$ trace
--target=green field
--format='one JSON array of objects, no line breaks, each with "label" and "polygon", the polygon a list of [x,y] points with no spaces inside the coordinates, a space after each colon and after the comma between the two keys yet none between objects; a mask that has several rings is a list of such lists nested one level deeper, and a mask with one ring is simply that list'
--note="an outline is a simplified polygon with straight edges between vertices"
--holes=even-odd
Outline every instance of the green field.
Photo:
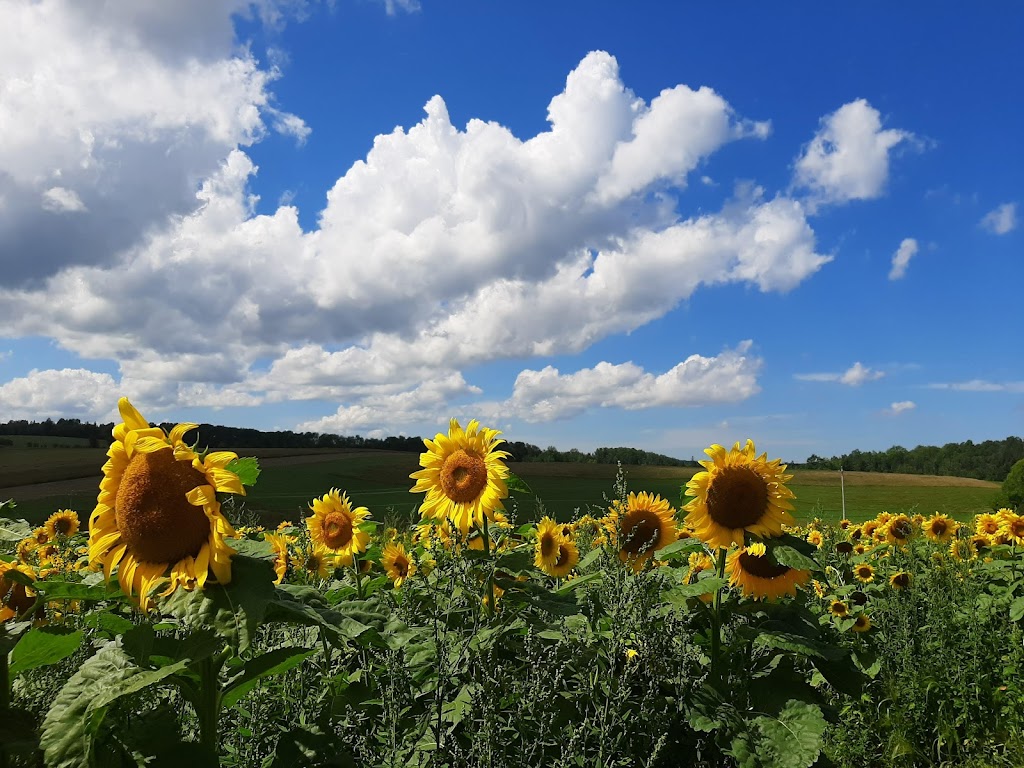
[{"label": "green field", "polygon": [[[262,454],[265,466],[258,483],[245,500],[247,507],[273,525],[286,518],[295,522],[308,514],[308,501],[334,487],[347,491],[355,504],[369,507],[375,518],[391,522],[409,517],[421,496],[412,494],[409,474],[418,468],[417,454],[376,451],[355,451],[341,454],[317,455],[313,452],[277,451],[241,452]],[[37,523],[60,507],[80,511],[84,522],[95,503],[103,451],[52,448],[0,451],[0,500],[13,496],[18,504],[16,515]],[[963,519],[985,509],[998,484],[962,478],[848,472],[845,476],[847,515],[854,520],[865,520],[882,511],[914,511],[929,515],[937,511]],[[539,499],[547,513],[563,520],[571,519],[577,509],[585,510],[589,504],[604,510],[603,496],[612,496],[616,467],[608,465],[553,463],[512,464],[512,469],[530,485],[534,495],[516,494],[508,505],[520,520],[536,520]],[[839,473],[826,471],[797,471],[790,486],[796,494],[797,518],[805,521],[817,516],[827,520],[839,520],[842,507]],[[680,489],[696,470],[671,467],[626,467],[628,489],[658,493],[678,506]],[[16,483],[1,481],[13,476],[37,478],[30,483],[79,477],[50,493],[8,493],[3,489]]]}]

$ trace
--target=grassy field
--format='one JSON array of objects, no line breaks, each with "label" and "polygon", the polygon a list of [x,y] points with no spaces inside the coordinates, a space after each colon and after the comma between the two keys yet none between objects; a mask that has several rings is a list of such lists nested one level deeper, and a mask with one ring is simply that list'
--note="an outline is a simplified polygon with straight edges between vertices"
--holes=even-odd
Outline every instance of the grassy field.
[{"label": "grassy field", "polygon": [[[418,468],[417,454],[378,451],[318,452],[277,449],[239,452],[244,455],[260,454],[264,469],[259,481],[245,501],[249,509],[262,514],[269,524],[285,519],[297,521],[308,514],[307,502],[334,487],[348,491],[355,504],[369,507],[376,519],[390,521],[408,517],[421,496],[411,494],[409,474]],[[85,521],[94,504],[104,452],[87,449],[7,449],[0,451],[0,499],[13,497],[18,504],[17,515],[37,523],[59,507],[78,510]],[[852,520],[864,520],[884,511],[942,512],[962,519],[985,509],[998,484],[965,478],[849,472],[845,474],[846,512]],[[616,467],[610,465],[525,463],[510,465],[530,486],[535,496],[514,494],[518,520],[536,520],[539,499],[548,513],[562,520],[571,519],[576,509],[594,505],[604,510],[603,495],[612,496]],[[842,508],[839,473],[827,471],[796,471],[790,486],[796,494],[797,517],[805,521],[817,516],[827,520],[839,520]],[[680,489],[696,470],[671,467],[626,467],[629,490],[656,492],[678,506]],[[56,486],[10,487],[63,479]],[[12,481],[35,477],[28,483]]]}]

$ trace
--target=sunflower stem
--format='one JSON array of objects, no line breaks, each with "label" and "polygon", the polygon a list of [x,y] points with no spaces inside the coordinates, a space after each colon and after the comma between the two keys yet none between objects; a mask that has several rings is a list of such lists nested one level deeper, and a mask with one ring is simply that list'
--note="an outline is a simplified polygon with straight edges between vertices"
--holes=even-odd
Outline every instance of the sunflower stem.
[{"label": "sunflower stem", "polygon": [[[493,576],[493,569],[490,569],[487,577],[488,603],[488,615],[493,616],[495,612],[495,602]],[[482,536],[485,555],[489,558],[490,552],[490,545],[488,521],[488,517],[486,513],[483,516],[483,523]]]},{"label": "sunflower stem", "polygon": [[352,559],[352,563],[354,571],[354,577],[357,590],[357,595],[360,600],[364,598],[363,587],[360,571],[360,563],[358,553],[353,553]]},{"label": "sunflower stem", "polygon": [[221,704],[221,693],[219,681],[219,674],[222,662],[220,658],[207,657],[200,662],[201,687],[199,712],[200,726],[200,741],[215,757],[216,765],[220,765],[218,748],[219,742],[219,712]]},{"label": "sunflower stem", "polygon": [[[721,658],[721,632],[722,628],[721,613],[722,588],[720,586],[715,593],[712,617],[711,652],[711,675],[713,684],[718,687],[722,681]],[[716,572],[719,579],[724,578],[727,550],[719,547],[717,558]]]}]

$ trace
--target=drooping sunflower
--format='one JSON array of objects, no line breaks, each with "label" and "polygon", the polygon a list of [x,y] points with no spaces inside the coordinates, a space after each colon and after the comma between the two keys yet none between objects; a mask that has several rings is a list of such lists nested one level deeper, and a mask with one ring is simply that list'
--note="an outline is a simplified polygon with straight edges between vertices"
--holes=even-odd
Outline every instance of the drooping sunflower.
[{"label": "drooping sunflower", "polygon": [[829,607],[830,613],[838,618],[844,618],[849,615],[850,610],[848,605],[845,601],[839,600],[833,600]]},{"label": "drooping sunflower", "polygon": [[726,569],[731,584],[739,588],[742,594],[759,600],[764,599],[773,601],[784,595],[795,596],[797,586],[806,584],[810,579],[810,571],[795,569],[772,561],[762,543],[756,543],[748,547],[741,547],[733,551],[727,558]]},{"label": "drooping sunflower", "polygon": [[793,477],[784,473],[786,468],[778,459],[768,462],[766,453],[756,457],[754,443],[748,439],[743,449],[736,443],[730,452],[716,444],[705,450],[711,460],[699,462],[706,470],[698,473],[687,483],[687,493],[694,497],[684,508],[689,513],[685,521],[694,531],[696,536],[714,548],[726,548],[732,544],[743,545],[745,530],[764,538],[781,536],[783,525],[794,526],[795,521],[790,512],[794,508],[790,501],[794,496],[785,483]]},{"label": "drooping sunflower", "polygon": [[869,616],[866,613],[862,613],[857,616],[854,624],[852,627],[853,631],[860,633],[866,632],[871,629],[872,624]]},{"label": "drooping sunflower", "polygon": [[6,577],[9,571],[17,571],[34,580],[40,578],[33,567],[23,563],[13,563],[0,561],[0,622],[5,622],[24,613],[36,603],[36,594],[31,588]]},{"label": "drooping sunflower", "polygon": [[465,535],[472,525],[482,528],[485,514],[489,520],[495,520],[495,513],[504,510],[501,500],[509,495],[505,480],[510,472],[503,461],[510,454],[497,448],[505,440],[497,438],[501,431],[481,427],[476,420],[472,420],[464,431],[457,420],[452,418],[448,434],[438,433],[433,440],[425,439],[424,443],[428,450],[420,455],[420,465],[424,468],[409,475],[417,481],[411,492],[427,492],[420,507],[423,518],[448,519]]},{"label": "drooping sunflower", "polygon": [[268,534],[264,536],[265,540],[270,544],[275,555],[274,569],[276,576],[275,583],[280,584],[286,578],[288,570],[292,563],[292,557],[289,548],[292,538],[284,534]]},{"label": "drooping sunflower", "polygon": [[557,563],[560,552],[560,546],[563,540],[561,532],[561,526],[550,517],[545,515],[537,524],[534,565],[538,568],[546,572]]},{"label": "drooping sunflower", "polygon": [[70,538],[76,534],[80,527],[80,522],[78,513],[72,510],[64,509],[56,512],[51,515],[43,526],[51,540],[60,537]]},{"label": "drooping sunflower", "polygon": [[385,547],[381,556],[381,564],[384,568],[387,575],[396,589],[401,587],[405,581],[416,573],[416,566],[412,559],[406,551],[403,544],[399,542],[390,542]]},{"label": "drooping sunflower", "polygon": [[875,571],[873,566],[867,563],[862,563],[854,566],[854,574],[857,580],[863,583],[869,583],[873,581]]},{"label": "drooping sunflower", "polygon": [[348,566],[352,564],[355,556],[365,551],[370,541],[370,535],[357,527],[369,516],[369,510],[364,507],[352,508],[348,495],[334,488],[322,497],[314,499],[309,507],[315,513],[305,520],[312,542],[323,547],[336,558],[339,565]]},{"label": "drooping sunflower", "polygon": [[1024,516],[1019,515],[1008,509],[1001,509],[998,514],[1000,515],[1001,523],[999,534],[1004,543],[1019,545],[1024,545]]},{"label": "drooping sunflower", "polygon": [[579,562],[579,550],[573,541],[568,539],[563,538],[558,545],[558,552],[557,557],[553,565],[540,567],[544,572],[549,575],[556,578],[563,578],[569,575]]},{"label": "drooping sunflower", "polygon": [[119,584],[127,595],[136,595],[143,610],[148,608],[151,588],[170,577],[170,591],[180,585],[188,589],[205,586],[211,571],[216,582],[225,584],[231,581],[230,560],[235,551],[224,541],[235,533],[222,512],[216,493],[245,494],[239,477],[225,467],[238,456],[234,452],[219,451],[200,456],[182,440],[196,425],[188,423],[177,425],[169,435],[161,428],[151,427],[126,398],[120,398],[118,406],[123,422],[115,426],[96,506],[90,518],[89,560],[102,564],[107,580],[116,568]]},{"label": "drooping sunflower", "polygon": [[911,586],[913,578],[911,573],[904,571],[900,571],[892,575],[889,580],[889,583],[893,588],[901,591],[907,589]]},{"label": "drooping sunflower", "polygon": [[933,516],[927,519],[923,522],[922,527],[926,536],[933,541],[939,543],[948,543],[958,532],[960,524],[948,516],[936,512]]},{"label": "drooping sunflower", "polygon": [[619,543],[619,557],[622,562],[628,562],[636,572],[641,570],[645,562],[653,556],[654,552],[676,541],[677,537],[677,524],[675,518],[675,509],[661,496],[644,492],[636,493],[630,492],[627,498],[625,508],[618,521]]},{"label": "drooping sunflower", "polygon": [[915,535],[916,529],[914,524],[910,517],[904,514],[899,514],[890,518],[884,526],[885,534],[885,540],[891,544],[904,545]]}]

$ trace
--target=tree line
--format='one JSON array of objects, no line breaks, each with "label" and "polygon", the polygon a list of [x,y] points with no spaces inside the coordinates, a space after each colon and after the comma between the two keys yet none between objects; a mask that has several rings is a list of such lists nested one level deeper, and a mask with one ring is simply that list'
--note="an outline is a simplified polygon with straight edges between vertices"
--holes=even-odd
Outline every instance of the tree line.
[{"label": "tree line", "polygon": [[967,477],[1002,482],[1016,462],[1024,458],[1024,439],[1012,436],[999,441],[991,440],[978,443],[968,440],[962,443],[949,443],[943,446],[918,446],[909,450],[900,446],[894,446],[885,451],[856,451],[828,458],[811,455],[803,465],[792,465],[812,469],[822,469],[895,473],[923,474]]}]

